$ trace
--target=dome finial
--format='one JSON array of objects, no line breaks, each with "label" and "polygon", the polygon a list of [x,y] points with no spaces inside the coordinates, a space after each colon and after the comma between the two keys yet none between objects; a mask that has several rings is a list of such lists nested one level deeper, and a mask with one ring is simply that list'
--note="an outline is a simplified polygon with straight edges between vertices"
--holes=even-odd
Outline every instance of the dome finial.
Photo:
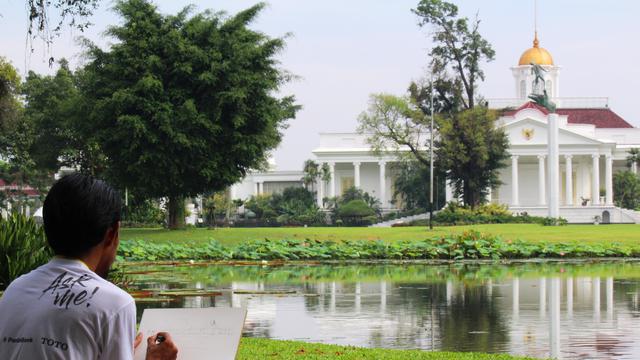
[{"label": "dome finial", "polygon": [[535,48],[539,48],[539,42],[537,34],[537,29],[535,32],[533,43],[533,47]]}]

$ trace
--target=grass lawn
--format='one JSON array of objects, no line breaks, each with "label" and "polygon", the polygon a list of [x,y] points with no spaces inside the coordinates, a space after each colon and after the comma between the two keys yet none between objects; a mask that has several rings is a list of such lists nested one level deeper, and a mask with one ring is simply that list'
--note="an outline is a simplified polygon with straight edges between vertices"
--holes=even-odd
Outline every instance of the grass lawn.
[{"label": "grass lawn", "polygon": [[345,360],[378,359],[394,360],[399,359],[434,360],[503,360],[532,359],[507,355],[468,353],[434,352],[411,350],[399,350],[369,349],[320,344],[315,344],[291,341],[283,341],[247,338],[242,338],[237,360],[260,359],[285,360],[292,359],[341,359]]},{"label": "grass lawn", "polygon": [[250,239],[285,239],[348,240],[383,240],[387,241],[410,240],[418,240],[473,229],[483,232],[501,236],[506,240],[514,240],[519,239],[534,242],[557,242],[611,243],[615,242],[627,245],[640,245],[640,225],[627,224],[617,225],[588,225],[544,226],[536,224],[490,224],[482,225],[444,227],[436,227],[431,231],[424,227],[366,228],[333,227],[255,228],[222,228],[213,230],[205,229],[170,230],[162,229],[121,229],[121,239],[135,239],[162,242],[190,243],[207,241],[214,239],[225,245],[233,245]]}]

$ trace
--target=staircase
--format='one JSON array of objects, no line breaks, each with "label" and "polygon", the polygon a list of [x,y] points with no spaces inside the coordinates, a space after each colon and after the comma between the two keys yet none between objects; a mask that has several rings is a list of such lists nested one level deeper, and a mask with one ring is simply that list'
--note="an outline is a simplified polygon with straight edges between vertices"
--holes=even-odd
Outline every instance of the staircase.
[{"label": "staircase", "polygon": [[[413,215],[399,218],[378,223],[368,226],[371,227],[390,227],[394,224],[399,223],[409,223],[416,220],[425,220],[429,218],[429,213],[425,213],[421,214]],[[436,213],[435,211],[434,214]]]},{"label": "staircase", "polygon": [[620,208],[618,208],[624,218],[625,215],[629,220],[629,222],[635,223],[636,224],[640,224],[640,212],[632,210]]}]

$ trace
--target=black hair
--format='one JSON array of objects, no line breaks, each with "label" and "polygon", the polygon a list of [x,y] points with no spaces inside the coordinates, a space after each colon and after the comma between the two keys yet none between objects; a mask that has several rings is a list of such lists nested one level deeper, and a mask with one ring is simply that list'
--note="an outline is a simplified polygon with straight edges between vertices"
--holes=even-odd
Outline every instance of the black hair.
[{"label": "black hair", "polygon": [[94,247],[102,242],[108,229],[113,226],[120,220],[121,206],[121,198],[119,192],[104,181],[79,173],[75,173],[63,177],[54,183],[46,197],[43,207],[43,215],[44,227],[48,242],[55,254],[70,257],[77,257],[85,255]]}]

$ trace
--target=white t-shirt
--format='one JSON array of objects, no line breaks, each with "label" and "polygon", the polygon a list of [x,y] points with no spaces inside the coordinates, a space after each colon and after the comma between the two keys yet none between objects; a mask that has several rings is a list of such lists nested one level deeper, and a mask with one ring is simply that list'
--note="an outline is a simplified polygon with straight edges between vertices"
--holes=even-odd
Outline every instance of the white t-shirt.
[{"label": "white t-shirt", "polygon": [[88,269],[81,261],[58,258],[54,258],[48,263],[13,281],[0,299],[0,358],[5,359],[22,359],[35,360],[40,359],[99,360],[127,360],[133,358],[133,345],[136,328],[136,312],[134,300],[130,295]]}]

